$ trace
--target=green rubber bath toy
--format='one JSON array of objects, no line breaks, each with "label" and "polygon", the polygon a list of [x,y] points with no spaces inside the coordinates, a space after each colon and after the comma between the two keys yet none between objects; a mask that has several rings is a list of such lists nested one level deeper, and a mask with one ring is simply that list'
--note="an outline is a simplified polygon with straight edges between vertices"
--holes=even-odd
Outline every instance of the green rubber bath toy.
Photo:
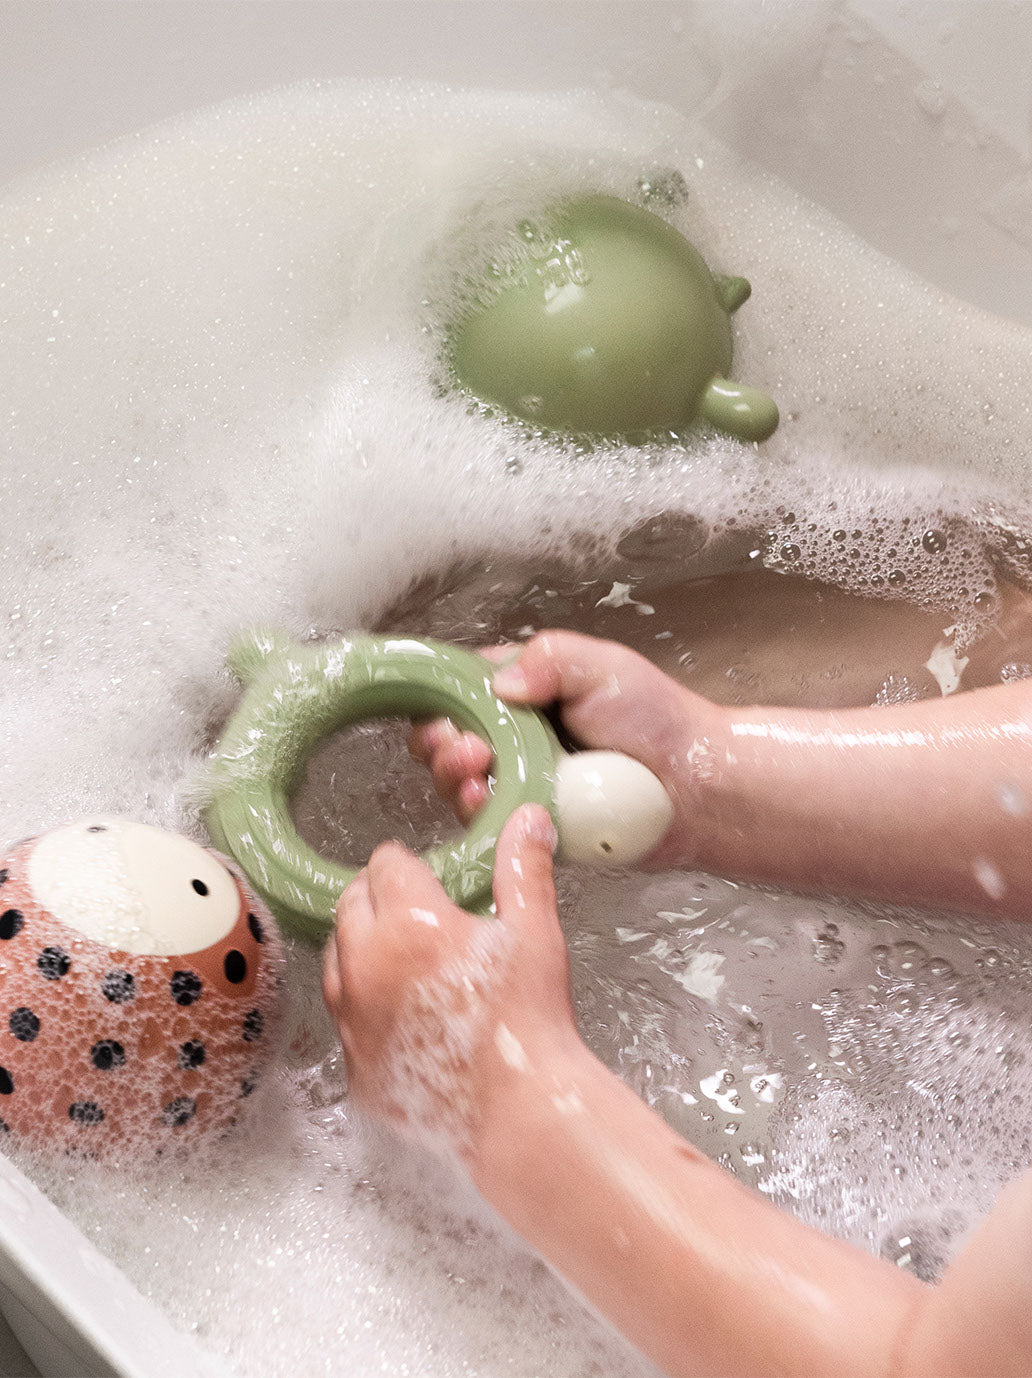
[{"label": "green rubber bath toy", "polygon": [[614,198],[597,196],[579,200],[559,210],[546,245],[511,271],[492,301],[471,311],[450,333],[451,363],[458,381],[473,393],[519,417],[556,431],[609,435],[681,428],[700,419],[747,441],[765,441],[778,426],[778,409],[768,395],[728,380],[732,357],[731,315],[750,296],[750,285],[744,278],[714,276],[696,249],[673,227],[649,211]]},{"label": "green rubber bath toy", "polygon": [[299,645],[268,631],[254,631],[240,638],[230,650],[229,666],[244,685],[244,694],[214,753],[205,820],[214,845],[236,859],[286,931],[319,940],[332,930],[336,904],[357,871],[321,857],[299,837],[290,814],[290,798],[302,782],[309,757],[322,739],[350,724],[381,717],[431,718],[444,715],[487,740],[494,754],[495,790],[463,836],[424,855],[453,901],[476,913],[490,909],[496,841],[507,818],[523,802],[546,806],[558,827],[561,849],[570,859],[605,864],[631,864],[657,844],[669,826],[674,808],[658,779],[639,762],[615,752],[563,753],[545,717],[534,709],[507,705],[492,691],[494,664],[468,651],[429,640],[362,636],[320,644]]}]

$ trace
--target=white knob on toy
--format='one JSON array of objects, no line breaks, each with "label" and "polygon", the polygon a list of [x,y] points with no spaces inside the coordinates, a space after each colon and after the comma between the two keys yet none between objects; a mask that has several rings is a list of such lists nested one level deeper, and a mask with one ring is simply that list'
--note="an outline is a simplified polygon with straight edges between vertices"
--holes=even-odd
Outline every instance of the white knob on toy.
[{"label": "white knob on toy", "polygon": [[556,767],[555,792],[560,849],[565,858],[575,862],[612,866],[631,865],[642,859],[661,841],[673,819],[673,805],[662,783],[648,768],[627,755],[611,751],[585,751],[561,757]]}]

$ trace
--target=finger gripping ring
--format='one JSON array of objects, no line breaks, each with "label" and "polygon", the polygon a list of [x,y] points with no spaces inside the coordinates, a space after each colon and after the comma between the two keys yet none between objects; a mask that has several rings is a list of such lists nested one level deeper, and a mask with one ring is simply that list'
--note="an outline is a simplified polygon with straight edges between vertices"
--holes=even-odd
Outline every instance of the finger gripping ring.
[{"label": "finger gripping ring", "polygon": [[246,690],[214,753],[205,820],[215,846],[234,856],[286,930],[317,940],[331,932],[337,901],[358,872],[321,857],[299,837],[290,814],[290,799],[301,784],[309,758],[320,741],[349,724],[384,717],[430,718],[444,716],[485,739],[494,753],[496,782],[493,794],[462,837],[428,851],[424,857],[454,902],[476,912],[489,907],[496,842],[506,820],[521,803],[540,803],[554,815],[555,742],[540,713],[503,703],[492,690],[493,665],[473,653],[437,642],[402,638],[359,637],[320,644],[297,645],[273,633],[254,631],[237,641],[229,654],[229,665]]}]

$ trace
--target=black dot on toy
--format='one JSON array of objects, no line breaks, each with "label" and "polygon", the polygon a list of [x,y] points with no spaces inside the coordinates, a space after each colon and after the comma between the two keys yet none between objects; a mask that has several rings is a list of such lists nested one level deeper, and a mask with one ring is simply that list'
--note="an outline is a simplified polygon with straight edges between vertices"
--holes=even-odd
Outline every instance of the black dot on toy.
[{"label": "black dot on toy", "polygon": [[[0,917],[0,939],[9,940],[17,936],[24,926],[24,917],[21,911],[14,909],[7,909]],[[6,871],[4,875],[6,880]]]},{"label": "black dot on toy", "polygon": [[200,979],[194,972],[187,970],[178,970],[173,973],[170,983],[171,992],[175,1003],[181,1006],[188,1006],[196,1002],[200,997],[202,989],[202,983]]},{"label": "black dot on toy", "polygon": [[37,960],[37,967],[44,978],[51,981],[60,979],[67,973],[71,965],[71,960],[67,953],[59,947],[53,946],[43,949]]},{"label": "black dot on toy", "polygon": [[92,1125],[102,1122],[105,1116],[103,1108],[94,1101],[78,1101],[71,1104],[68,1111],[69,1118],[80,1125]]},{"label": "black dot on toy", "polygon": [[10,1132],[9,1127],[6,1122],[0,1119],[0,1134],[4,1134]]},{"label": "black dot on toy", "polygon": [[107,827],[104,825],[94,824],[96,825],[89,825],[86,830],[89,833],[102,833],[107,831]]},{"label": "black dot on toy", "polygon": [[163,1117],[167,1125],[174,1127],[185,1125],[194,1115],[196,1108],[195,1100],[191,1097],[178,1097],[163,1108]]},{"label": "black dot on toy", "polygon": [[0,885],[3,885],[9,878],[9,871],[5,868],[0,868]]},{"label": "black dot on toy", "polygon": [[130,1002],[135,998],[135,980],[131,973],[124,970],[116,969],[105,974],[101,981],[101,989],[103,994],[108,1001],[115,1004],[122,1004]]},{"label": "black dot on toy", "polygon": [[243,1038],[245,1042],[253,1042],[261,1038],[264,1028],[264,1019],[260,1010],[252,1009],[245,1017],[243,1023]]},{"label": "black dot on toy", "polygon": [[249,913],[247,920],[248,927],[250,932],[256,941],[260,944],[264,943],[265,937],[263,928],[259,920],[253,913]]},{"label": "black dot on toy", "polygon": [[40,1020],[30,1008],[22,1006],[15,1009],[11,1014],[9,1020],[9,1028],[14,1037],[22,1042],[33,1042],[40,1031]]},{"label": "black dot on toy", "polygon": [[239,984],[244,980],[247,974],[247,964],[244,956],[238,949],[231,949],[226,955],[224,961],[224,972],[227,980],[232,984]]},{"label": "black dot on toy", "polygon": [[180,1046],[177,1055],[178,1066],[185,1070],[196,1068],[202,1065],[205,1059],[206,1051],[202,1042],[195,1040],[189,1040]]},{"label": "black dot on toy", "polygon": [[110,1070],[125,1065],[126,1056],[123,1046],[115,1040],[103,1040],[93,1045],[90,1051],[90,1060],[98,1070]]},{"label": "black dot on toy", "polygon": [[0,1067],[0,1095],[9,1095],[13,1093],[14,1087],[14,1081],[9,1071],[5,1067]]},{"label": "black dot on toy", "polygon": [[256,1072],[253,1071],[241,1082],[240,1093],[241,1098],[246,1098],[250,1096],[256,1088],[258,1081],[258,1077]]},{"label": "black dot on toy", "polygon": [[195,878],[190,881],[193,889],[199,896],[206,896],[209,892],[209,888],[206,883],[199,879]]}]

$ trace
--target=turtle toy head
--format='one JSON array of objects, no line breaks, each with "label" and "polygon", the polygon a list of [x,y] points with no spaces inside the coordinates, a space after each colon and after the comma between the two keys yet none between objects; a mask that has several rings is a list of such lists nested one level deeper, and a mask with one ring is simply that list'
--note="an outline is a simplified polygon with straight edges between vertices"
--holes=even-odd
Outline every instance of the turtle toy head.
[{"label": "turtle toy head", "polygon": [[559,432],[615,435],[682,428],[700,419],[750,442],[767,439],[779,423],[777,407],[766,394],[727,381],[732,359],[731,316],[751,292],[745,278],[715,278],[695,248],[671,225],[650,212],[615,198],[592,196],[558,208],[546,244],[513,268],[489,301],[475,307],[451,329],[451,364],[459,382],[480,398],[526,420]]},{"label": "turtle toy head", "polygon": [[636,759],[615,751],[591,750],[560,756],[555,771],[556,811],[561,854],[566,860],[594,866],[632,866],[643,860],[664,838],[674,817],[674,805],[658,777]]}]

